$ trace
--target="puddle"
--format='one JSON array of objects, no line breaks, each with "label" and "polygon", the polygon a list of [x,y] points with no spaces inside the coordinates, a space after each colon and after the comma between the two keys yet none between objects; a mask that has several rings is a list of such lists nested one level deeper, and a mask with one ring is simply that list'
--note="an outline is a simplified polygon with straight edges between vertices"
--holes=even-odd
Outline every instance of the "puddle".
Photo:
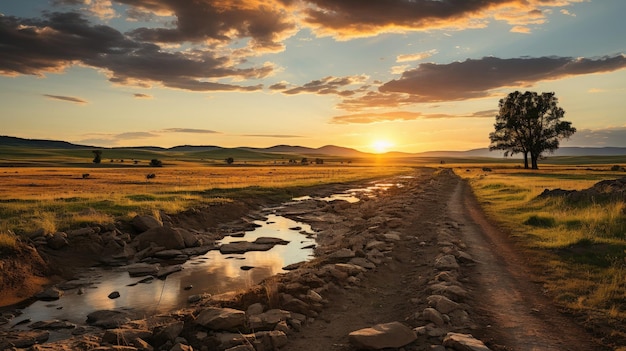
[{"label": "puddle", "polygon": [[[270,251],[222,255],[219,251],[213,250],[204,255],[192,258],[183,264],[183,270],[170,275],[164,280],[154,279],[147,283],[140,283],[129,287],[146,277],[130,277],[128,273],[111,270],[93,269],[86,275],[96,282],[93,286],[84,288],[84,294],[78,295],[78,289],[68,290],[59,300],[50,302],[38,301],[21,310],[23,314],[15,318],[8,326],[26,319],[37,321],[59,319],[78,324],[84,324],[87,314],[99,309],[128,309],[141,316],[178,309],[188,305],[187,300],[189,296],[203,293],[216,294],[248,288],[266,278],[283,272],[282,267],[312,258],[313,248],[302,249],[315,244],[315,236],[310,226],[281,216],[269,215],[265,221],[254,221],[261,226],[250,232],[246,232],[244,237],[226,237],[220,242],[225,243],[242,240],[253,241],[259,237],[274,237],[289,241],[288,245],[276,245]],[[109,300],[108,295],[114,291],[118,291],[121,297]],[[26,324],[15,328],[29,329]]]}]

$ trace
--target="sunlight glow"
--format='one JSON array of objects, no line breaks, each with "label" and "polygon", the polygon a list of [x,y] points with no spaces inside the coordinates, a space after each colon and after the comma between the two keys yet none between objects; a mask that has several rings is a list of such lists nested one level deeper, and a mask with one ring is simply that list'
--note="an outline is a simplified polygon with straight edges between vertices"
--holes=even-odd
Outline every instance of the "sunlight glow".
[{"label": "sunlight glow", "polygon": [[380,139],[374,141],[371,146],[375,153],[383,153],[388,152],[390,148],[394,146],[394,144],[387,140]]}]

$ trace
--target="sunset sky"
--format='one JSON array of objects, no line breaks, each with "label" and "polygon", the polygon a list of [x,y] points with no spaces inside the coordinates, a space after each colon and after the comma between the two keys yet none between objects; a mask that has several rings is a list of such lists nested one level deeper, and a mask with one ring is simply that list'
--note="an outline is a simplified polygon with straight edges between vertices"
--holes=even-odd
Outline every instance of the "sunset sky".
[{"label": "sunset sky", "polygon": [[435,150],[464,150],[488,146],[499,100],[513,90],[555,91],[566,117],[579,131],[562,146],[626,146],[626,0],[124,0],[15,0],[0,2],[0,135],[59,140],[98,146],[145,146],[205,145],[266,147],[281,144],[319,147],[330,144],[350,147],[368,152],[392,150],[408,152]]}]

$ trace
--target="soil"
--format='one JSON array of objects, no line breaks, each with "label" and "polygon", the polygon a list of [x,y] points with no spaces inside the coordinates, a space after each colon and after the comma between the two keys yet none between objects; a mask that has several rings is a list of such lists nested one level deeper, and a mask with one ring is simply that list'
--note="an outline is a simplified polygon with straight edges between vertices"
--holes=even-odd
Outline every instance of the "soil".
[{"label": "soil", "polygon": [[[525,257],[517,250],[507,235],[491,224],[481,212],[468,184],[448,170],[419,169],[411,186],[391,190],[370,203],[376,206],[388,206],[387,199],[402,200],[402,210],[398,212],[399,225],[393,229],[403,237],[402,244],[396,245],[387,260],[362,276],[358,284],[330,290],[324,297],[328,302],[313,321],[308,322],[302,330],[289,336],[289,342],[281,351],[345,351],[354,349],[347,339],[350,332],[382,323],[400,321],[412,327],[425,325],[420,313],[428,306],[427,299],[432,293],[427,287],[437,273],[432,263],[442,251],[440,232],[451,233],[475,262],[461,266],[459,280],[469,292],[463,303],[471,321],[460,332],[471,334],[482,341],[493,351],[536,351],[566,350],[573,351],[608,350],[572,317],[559,310],[543,292],[541,286],[529,267],[532,257]],[[420,335],[418,341],[403,348],[407,351],[432,350],[436,343],[425,335]],[[204,212],[200,218],[189,212],[175,219],[177,224],[198,222],[207,225],[214,221]],[[347,216],[341,219],[349,223],[353,218]],[[342,206],[327,206],[330,211]],[[230,217],[217,210],[219,216]],[[334,211],[333,216],[342,212]]]}]

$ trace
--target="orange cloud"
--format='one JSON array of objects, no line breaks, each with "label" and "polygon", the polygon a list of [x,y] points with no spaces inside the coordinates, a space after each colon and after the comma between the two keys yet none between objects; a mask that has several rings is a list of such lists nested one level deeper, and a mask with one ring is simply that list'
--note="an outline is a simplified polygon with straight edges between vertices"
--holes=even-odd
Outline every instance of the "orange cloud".
[{"label": "orange cloud", "polygon": [[497,114],[497,110],[488,110],[486,111],[481,111],[464,115],[440,114],[426,114],[419,112],[397,111],[382,113],[363,113],[337,116],[333,117],[330,123],[335,124],[368,124],[380,122],[399,121],[405,121],[423,119],[461,118],[478,118],[493,117]]}]

